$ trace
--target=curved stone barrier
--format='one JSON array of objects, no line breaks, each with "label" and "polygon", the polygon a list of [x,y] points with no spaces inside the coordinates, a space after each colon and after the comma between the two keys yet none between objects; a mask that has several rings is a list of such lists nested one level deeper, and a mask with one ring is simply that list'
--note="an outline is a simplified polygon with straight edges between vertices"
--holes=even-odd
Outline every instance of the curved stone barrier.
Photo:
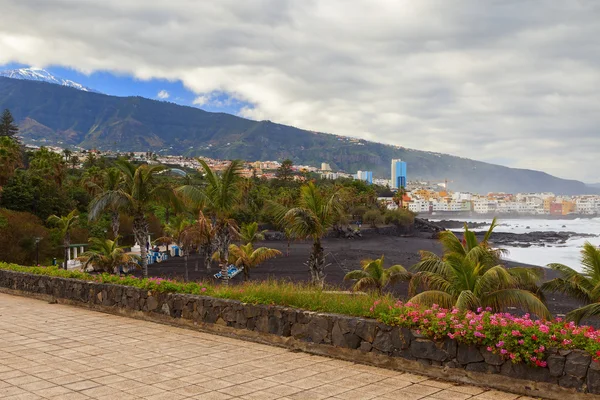
[{"label": "curved stone barrier", "polygon": [[554,351],[548,356],[546,369],[506,361],[482,348],[458,344],[455,340],[433,341],[419,335],[409,329],[389,326],[372,319],[305,311],[286,307],[246,304],[238,301],[183,294],[169,294],[149,292],[138,288],[0,270],[0,292],[37,297],[45,300],[87,307],[102,311],[158,322],[172,324],[235,337],[382,367],[402,370],[456,382],[473,384],[526,395],[554,399],[600,399],[600,364],[591,360],[590,355],[581,351]]}]

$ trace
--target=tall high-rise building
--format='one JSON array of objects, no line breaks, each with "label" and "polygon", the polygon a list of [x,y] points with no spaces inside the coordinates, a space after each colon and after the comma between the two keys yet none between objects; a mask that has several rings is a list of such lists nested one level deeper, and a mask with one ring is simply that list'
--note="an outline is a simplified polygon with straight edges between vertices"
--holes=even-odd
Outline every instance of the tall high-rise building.
[{"label": "tall high-rise building", "polygon": [[357,171],[356,178],[358,180],[366,181],[367,183],[372,184],[373,182],[373,176],[372,171],[359,171],[361,170]]},{"label": "tall high-rise building", "polygon": [[324,163],[324,161],[321,165],[321,170],[324,171],[331,171],[331,167],[330,167],[329,163]]},{"label": "tall high-rise building", "polygon": [[391,187],[397,189],[401,187],[406,187],[407,181],[407,163],[399,159],[391,159]]}]

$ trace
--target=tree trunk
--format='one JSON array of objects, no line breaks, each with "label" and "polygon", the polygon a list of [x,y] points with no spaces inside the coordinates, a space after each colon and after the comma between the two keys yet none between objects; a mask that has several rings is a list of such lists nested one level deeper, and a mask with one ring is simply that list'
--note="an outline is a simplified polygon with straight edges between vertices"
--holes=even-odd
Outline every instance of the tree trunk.
[{"label": "tree trunk", "polygon": [[311,276],[311,280],[314,285],[318,287],[322,288],[324,284],[324,277],[325,279],[324,271],[325,263],[324,250],[321,244],[320,239],[315,239],[313,243],[313,247],[312,252],[310,256],[308,264]]},{"label": "tree trunk", "polygon": [[243,264],[244,280],[247,281],[248,281],[250,277],[250,273],[249,272],[250,270],[248,266],[244,265]]},{"label": "tree trunk", "polygon": [[133,230],[136,241],[140,246],[141,250],[140,254],[141,258],[141,266],[143,273],[143,277],[146,278],[148,277],[148,264],[147,255],[148,253],[146,245],[148,238],[148,233],[149,227],[147,222],[143,214],[138,214],[134,216],[133,226]]},{"label": "tree trunk", "polygon": [[220,266],[221,276],[223,285],[227,286],[229,281],[228,272],[229,246],[231,241],[231,237],[229,227],[227,223],[223,223],[218,229],[217,236],[217,248],[219,252],[220,258],[219,262]]},{"label": "tree trunk", "polygon": [[289,238],[287,242],[286,257],[289,257],[290,251],[290,241]]},{"label": "tree trunk", "polygon": [[112,211],[111,216],[111,224],[113,235],[114,240],[116,241],[119,233],[120,222],[119,219],[119,212],[117,211]]},{"label": "tree trunk", "polygon": [[70,248],[70,234],[69,236],[68,232],[64,238],[64,260],[63,267],[64,265],[64,270],[67,270],[68,268],[68,260]]},{"label": "tree trunk", "polygon": [[207,243],[203,245],[202,246],[202,254],[204,261],[204,266],[207,271],[211,271],[211,264],[212,260],[211,260],[213,247],[211,243]]},{"label": "tree trunk", "polygon": [[167,225],[169,224],[170,216],[170,212],[169,207],[166,207],[165,212],[165,224]]},{"label": "tree trunk", "polygon": [[189,281],[188,264],[188,256],[187,251],[184,257],[185,263],[184,261],[185,268],[185,272],[184,281],[187,282]]}]

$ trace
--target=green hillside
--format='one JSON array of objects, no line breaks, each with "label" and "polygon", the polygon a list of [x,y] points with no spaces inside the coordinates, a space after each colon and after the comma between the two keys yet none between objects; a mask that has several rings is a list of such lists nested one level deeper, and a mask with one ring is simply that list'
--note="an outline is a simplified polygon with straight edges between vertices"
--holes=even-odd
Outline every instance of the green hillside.
[{"label": "green hillside", "polygon": [[119,97],[87,92],[51,84],[6,78],[0,78],[0,109],[9,108],[19,124],[25,141],[40,144],[39,139],[64,146],[73,145],[104,150],[133,151],[153,151],[172,154],[199,155],[225,159],[239,158],[249,160],[280,160],[289,158],[298,163],[318,166],[322,162],[329,162],[333,167],[350,172],[358,170],[373,170],[375,176],[388,178],[391,158],[400,158],[408,162],[409,179],[452,180],[452,189],[482,192],[494,191],[517,192],[549,191],[566,194],[586,193],[591,189],[578,181],[560,179],[538,171],[509,168],[452,156],[403,148],[304,130],[267,121],[254,121],[222,113],[211,113],[199,109],[137,97]]}]

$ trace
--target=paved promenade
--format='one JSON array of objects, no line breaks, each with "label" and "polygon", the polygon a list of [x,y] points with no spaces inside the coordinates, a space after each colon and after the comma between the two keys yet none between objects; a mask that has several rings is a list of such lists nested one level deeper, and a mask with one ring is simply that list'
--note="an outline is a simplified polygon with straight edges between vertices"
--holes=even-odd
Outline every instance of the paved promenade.
[{"label": "paved promenade", "polygon": [[193,331],[25,298],[0,294],[0,399],[124,399],[172,400],[185,399],[337,399],[462,400],[466,399],[489,400],[530,399],[516,395],[438,381],[419,376],[366,366]]}]

